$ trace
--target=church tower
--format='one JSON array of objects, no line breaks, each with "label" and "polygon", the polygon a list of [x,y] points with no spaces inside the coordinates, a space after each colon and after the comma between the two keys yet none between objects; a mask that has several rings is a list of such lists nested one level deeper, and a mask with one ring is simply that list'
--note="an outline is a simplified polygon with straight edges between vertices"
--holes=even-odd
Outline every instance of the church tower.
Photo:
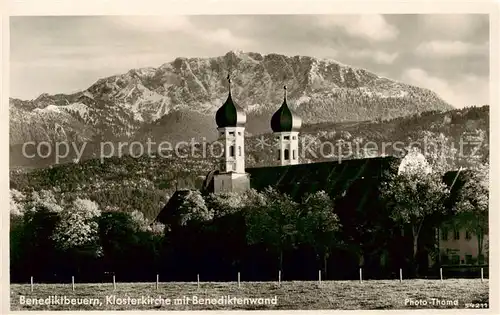
[{"label": "church tower", "polygon": [[245,171],[245,164],[244,135],[246,119],[246,113],[232,100],[231,89],[231,81],[228,74],[229,93],[226,101],[217,111],[215,117],[218,128],[218,141],[222,144],[223,150],[223,154],[219,166],[219,172],[214,175],[214,192],[217,193],[221,192],[238,191],[246,190],[250,188],[249,175]]},{"label": "church tower", "polygon": [[279,150],[278,159],[280,161],[280,165],[294,165],[299,163],[299,154],[298,150],[299,146],[298,137],[300,128],[302,123],[301,118],[292,113],[287,104],[287,87],[284,85],[284,99],[282,105],[274,114],[271,119],[271,128],[273,131],[277,141]]}]

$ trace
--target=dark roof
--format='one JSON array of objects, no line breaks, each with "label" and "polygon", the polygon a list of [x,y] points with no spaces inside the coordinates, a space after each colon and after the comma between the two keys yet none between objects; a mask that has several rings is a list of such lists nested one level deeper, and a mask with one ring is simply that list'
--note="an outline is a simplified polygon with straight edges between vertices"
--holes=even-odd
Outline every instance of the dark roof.
[{"label": "dark roof", "polygon": [[[261,191],[270,186],[290,195],[294,199],[299,200],[305,193],[312,193],[322,190],[326,192],[334,199],[342,198],[340,206],[348,211],[356,209],[360,210],[368,207],[374,211],[377,211],[376,199],[378,198],[378,190],[386,172],[396,172],[401,159],[394,157],[379,157],[375,158],[346,160],[340,162],[336,160],[325,162],[284,166],[249,168],[245,169],[250,175],[251,188]],[[165,224],[174,224],[176,210],[182,202],[184,198],[190,194],[191,190],[181,190],[175,192],[156,219]],[[213,177],[218,171],[212,171],[207,174],[202,190],[209,193],[213,191]]]},{"label": "dark roof", "polygon": [[386,171],[395,171],[401,160],[395,157],[376,157],[378,158],[357,159],[340,161],[332,161],[316,163],[285,166],[250,168],[246,170],[250,175],[251,187],[257,190],[261,190],[271,186],[298,199],[304,194],[323,190],[333,197],[344,193],[349,190],[352,185],[360,185],[365,187],[372,186],[378,187],[380,182]]},{"label": "dark roof", "polygon": [[[246,172],[250,174],[250,182],[251,188],[261,191],[269,187],[275,188],[282,193],[286,193],[298,201],[306,194],[323,190],[333,198],[342,211],[360,211],[364,209],[375,213],[384,206],[379,199],[379,187],[389,173],[397,172],[402,159],[397,157],[382,157],[313,163],[284,166],[261,167],[255,168],[247,168]],[[175,193],[156,219],[165,224],[169,224],[172,216],[182,201],[191,191],[183,190]],[[443,179],[446,184],[451,187],[451,194],[454,195],[463,186],[470,171],[450,171],[445,174]],[[205,192],[213,192],[213,176],[218,172],[214,171],[207,175],[204,185]]]},{"label": "dark roof", "polygon": [[288,106],[287,102],[286,93],[286,85],[283,90],[285,90],[283,102],[281,106],[273,115],[271,119],[271,129],[275,132],[283,132],[298,131],[301,126],[301,120],[299,117],[292,113]]},{"label": "dark roof", "polygon": [[157,221],[167,225],[174,224],[174,218],[177,213],[177,210],[184,200],[191,192],[193,190],[177,190],[171,197],[155,219]]},{"label": "dark roof", "polygon": [[[244,112],[232,99],[230,85],[229,90],[228,97],[224,104],[217,110],[215,117],[216,122],[219,128],[232,127],[240,126],[244,126],[246,119],[246,115]],[[228,77],[229,85],[230,81]]]}]

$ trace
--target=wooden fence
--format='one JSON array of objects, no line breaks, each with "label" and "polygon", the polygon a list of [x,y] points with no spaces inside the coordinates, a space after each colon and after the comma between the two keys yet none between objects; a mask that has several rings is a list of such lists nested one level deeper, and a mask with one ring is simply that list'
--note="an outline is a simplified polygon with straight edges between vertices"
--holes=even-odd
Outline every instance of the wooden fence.
[{"label": "wooden fence", "polygon": [[[403,269],[399,269],[399,278],[393,280],[399,281],[401,283],[405,280],[412,280],[410,279],[405,279],[404,276]],[[116,275],[112,275],[112,281],[110,282],[110,286],[112,285],[114,291],[117,288]],[[278,286],[282,286],[282,273],[279,269],[276,282],[277,282]],[[359,278],[359,283],[362,283],[367,280],[363,278],[363,268],[359,268]],[[322,280],[322,271],[318,269],[318,279],[310,281],[317,281],[318,284],[320,284],[325,280]],[[483,282],[485,278],[484,275],[484,268],[480,268],[480,272],[477,277]],[[241,273],[237,272],[236,278],[237,286],[240,287],[242,282],[241,279]],[[158,290],[160,287],[160,275],[158,274],[156,275],[155,288]],[[446,280],[443,276],[443,268],[439,268],[439,278],[435,280],[442,281]],[[32,275],[30,278],[30,284],[31,290],[33,293],[35,286],[35,280]],[[75,280],[75,276],[71,276],[71,285],[73,292],[76,288]],[[199,289],[201,285],[200,278],[200,274],[197,274],[196,279],[197,286]],[[330,281],[338,281],[336,280],[327,280]],[[353,281],[358,281],[358,280],[350,280]],[[268,282],[274,282],[273,280]]]}]

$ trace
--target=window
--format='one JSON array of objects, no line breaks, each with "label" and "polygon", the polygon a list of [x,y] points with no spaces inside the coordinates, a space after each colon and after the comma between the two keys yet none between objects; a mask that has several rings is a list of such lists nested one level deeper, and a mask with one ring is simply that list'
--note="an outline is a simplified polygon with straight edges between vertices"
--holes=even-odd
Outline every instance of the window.
[{"label": "window", "polygon": [[243,134],[240,132],[238,132],[238,135],[241,136]]},{"label": "window", "polygon": [[231,131],[230,130],[229,135],[234,136],[235,134],[235,132],[234,131]]},{"label": "window", "polygon": [[281,152],[278,152],[278,161],[282,160],[281,159]]},{"label": "window", "polygon": [[442,228],[441,231],[441,240],[446,241],[448,240],[448,229],[446,228]]},{"label": "window", "polygon": [[238,149],[239,153],[238,151],[239,156],[242,156],[242,147],[240,146],[238,146]]},{"label": "window", "polygon": [[289,140],[290,138],[290,136],[284,136],[285,141],[286,140]]},{"label": "window", "polygon": [[472,237],[470,236],[472,236],[470,231],[466,231],[466,232],[465,236],[466,240],[471,240]]},{"label": "window", "polygon": [[473,262],[472,255],[465,255],[465,263],[468,264],[473,264]]},{"label": "window", "polygon": [[451,262],[451,264],[457,265],[460,264],[460,256],[458,255],[452,255]]},{"label": "window", "polygon": [[230,153],[229,155],[230,157],[234,157],[235,155],[235,149],[233,144],[231,147],[230,145]]},{"label": "window", "polygon": [[296,136],[293,136],[292,139],[295,140],[296,140]]},{"label": "window", "polygon": [[288,160],[290,157],[289,158],[290,153],[289,155],[289,151],[290,150],[286,149],[284,151],[284,160]]},{"label": "window", "polygon": [[448,255],[443,253],[441,256],[441,263],[444,264],[449,264],[450,262],[449,256]]},{"label": "window", "polygon": [[296,157],[296,150],[294,150],[292,151],[293,155],[293,158],[295,161]]},{"label": "window", "polygon": [[456,230],[454,232],[454,240],[459,240],[460,238],[460,231]]}]

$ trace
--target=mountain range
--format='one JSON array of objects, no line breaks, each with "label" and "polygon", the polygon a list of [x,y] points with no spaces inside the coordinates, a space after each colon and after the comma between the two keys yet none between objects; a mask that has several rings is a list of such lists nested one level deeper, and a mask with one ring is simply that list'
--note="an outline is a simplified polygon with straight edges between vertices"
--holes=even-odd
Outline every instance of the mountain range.
[{"label": "mountain range", "polygon": [[80,143],[103,141],[143,141],[148,138],[157,141],[184,141],[193,138],[205,138],[209,141],[215,140],[216,132],[214,113],[227,97],[228,89],[227,74],[231,74],[233,99],[247,112],[247,131],[249,136],[270,132],[269,120],[273,112],[281,105],[283,98],[283,86],[287,85],[289,105],[303,120],[304,124],[354,122],[390,119],[430,111],[445,111],[453,108],[432,91],[409,85],[379,76],[366,70],[342,64],[336,61],[303,56],[288,56],[277,54],[262,54],[250,52],[230,51],[223,56],[208,58],[177,58],[156,68],[134,69],[122,74],[100,79],[85,90],[71,94],[41,95],[33,100],[10,99],[10,137],[11,151],[19,151],[20,146],[28,141],[67,141]]}]

